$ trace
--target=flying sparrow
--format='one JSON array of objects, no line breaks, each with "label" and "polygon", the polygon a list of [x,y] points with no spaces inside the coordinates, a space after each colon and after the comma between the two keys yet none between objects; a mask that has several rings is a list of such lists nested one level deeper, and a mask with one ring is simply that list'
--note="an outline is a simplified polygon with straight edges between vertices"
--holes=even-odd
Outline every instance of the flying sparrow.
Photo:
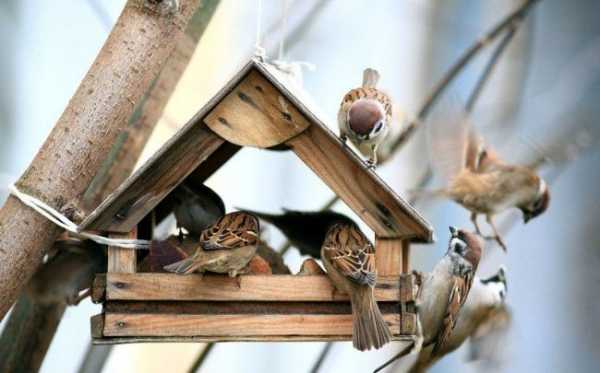
[{"label": "flying sparrow", "polygon": [[[420,350],[417,358],[409,371],[414,373],[425,371],[445,355],[458,349],[469,338],[472,348],[475,343],[478,349],[483,349],[483,339],[487,336],[491,337],[491,332],[496,323],[508,313],[508,308],[505,302],[507,291],[505,270],[501,267],[497,274],[487,279],[482,279],[475,277],[469,295],[461,309],[454,329],[444,345],[434,355],[432,352],[433,346],[429,346]],[[502,324],[506,331],[506,323]]]},{"label": "flying sparrow", "polygon": [[430,135],[432,162],[436,171],[446,179],[448,185],[435,193],[451,199],[460,204],[471,212],[471,218],[478,234],[482,234],[476,219],[479,214],[484,214],[498,244],[506,251],[506,247],[494,223],[493,216],[515,206],[522,211],[525,223],[543,213],[548,208],[550,197],[549,190],[544,180],[530,167],[508,164],[500,160],[494,150],[486,146],[470,127],[466,112],[453,109],[457,113],[446,113],[442,118],[439,114],[430,125]]},{"label": "flying sparrow", "polygon": [[338,122],[341,140],[345,143],[348,137],[362,152],[370,155],[368,163],[371,168],[377,166],[377,148],[384,141],[389,129],[392,117],[392,103],[390,98],[384,93],[376,88],[380,76],[376,70],[368,68],[363,71],[363,82],[361,87],[350,90],[344,97],[341,103],[338,115]]},{"label": "flying sparrow", "polygon": [[373,246],[355,224],[342,223],[332,226],[329,230],[323,243],[321,255],[328,276],[337,289],[349,294],[352,306],[353,322],[353,344],[355,348],[361,351],[380,348],[391,340],[391,333],[381,314],[373,294],[376,278],[375,251]]},{"label": "flying sparrow", "polygon": [[214,223],[225,214],[225,206],[220,196],[207,186],[203,185],[199,188],[193,189],[184,184],[180,184],[172,194],[176,202],[173,210],[176,220],[178,228],[184,228],[191,236],[198,237],[208,227]]},{"label": "flying sparrow", "polygon": [[234,277],[241,273],[255,254],[259,243],[259,223],[256,217],[243,212],[235,212],[226,215],[201,233],[198,246],[195,253],[189,257],[171,264],[164,267],[167,271],[182,274],[189,274],[195,272],[201,272],[228,273],[230,277]]},{"label": "flying sparrow", "polygon": [[319,259],[321,256],[321,249],[323,242],[330,227],[337,223],[355,224],[350,218],[342,214],[328,210],[324,211],[301,211],[285,209],[283,214],[271,214],[246,210],[245,211],[254,215],[260,219],[268,222],[276,226],[284,234],[294,247],[298,248],[301,254],[310,256]]}]

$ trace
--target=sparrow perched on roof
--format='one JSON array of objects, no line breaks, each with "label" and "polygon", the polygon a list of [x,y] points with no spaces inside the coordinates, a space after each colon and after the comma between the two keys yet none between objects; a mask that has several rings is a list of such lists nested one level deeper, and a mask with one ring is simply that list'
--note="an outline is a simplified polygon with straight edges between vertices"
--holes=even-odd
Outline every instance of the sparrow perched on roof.
[{"label": "sparrow perched on roof", "polygon": [[[472,345],[478,351],[484,349],[484,339],[493,337],[492,332],[501,328],[497,324],[501,321],[503,331],[507,329],[506,316],[509,312],[505,302],[507,290],[505,271],[502,266],[496,275],[486,279],[475,278],[469,295],[461,309],[454,329],[444,345],[438,349],[436,354],[432,353],[433,346],[425,347],[419,351],[417,359],[408,371],[413,373],[425,371],[445,355],[458,349],[469,338]],[[480,352],[476,358],[484,358]]]},{"label": "sparrow perched on roof", "polygon": [[433,270],[423,281],[420,292],[420,298],[418,302],[419,325],[422,331],[423,346],[433,345],[432,354],[436,355],[447,346],[458,318],[459,313],[469,294],[482,252],[482,243],[476,234],[450,227],[451,236],[446,254]]},{"label": "sparrow perched on roof", "polygon": [[235,277],[244,269],[255,254],[259,243],[259,223],[257,218],[244,212],[234,212],[224,216],[211,226],[202,232],[195,254],[187,258],[163,267],[167,271],[182,274],[189,274],[195,272],[201,272],[228,273],[230,277]]},{"label": "sparrow perched on roof", "polygon": [[368,68],[363,71],[363,82],[361,87],[350,90],[343,98],[338,114],[338,123],[340,131],[340,136],[344,144],[348,138],[363,152],[370,155],[368,163],[371,167],[375,167],[377,163],[377,148],[385,139],[391,124],[392,116],[392,103],[390,98],[384,93],[376,88],[380,76],[376,70]]},{"label": "sparrow perched on roof", "polygon": [[175,206],[173,210],[176,220],[178,228],[185,228],[190,235],[197,237],[207,228],[214,223],[220,218],[225,215],[225,206],[219,195],[207,186],[202,185],[194,190],[183,183],[176,188],[172,194],[176,202]]},{"label": "sparrow perched on roof", "polygon": [[353,346],[360,351],[368,350],[372,348],[378,349],[391,340],[391,333],[381,314],[374,297],[373,290],[376,280],[375,249],[368,239],[355,224],[342,223],[334,225],[330,228],[323,243],[321,255],[327,274],[337,289],[349,294],[352,306],[353,324]]},{"label": "sparrow perched on roof", "polygon": [[254,215],[263,220],[275,225],[284,234],[294,247],[298,248],[302,255],[308,255],[318,259],[321,258],[321,249],[323,242],[330,227],[337,223],[354,224],[353,220],[342,214],[330,210],[322,211],[302,211],[283,209],[284,214],[271,214],[246,210],[245,211]]},{"label": "sparrow perched on roof", "polygon": [[549,190],[544,180],[531,168],[525,166],[509,164],[502,161],[492,149],[486,146],[470,127],[466,113],[459,108],[451,109],[455,112],[437,116],[430,125],[430,141],[433,167],[447,181],[447,186],[436,193],[447,197],[460,204],[471,212],[471,219],[475,226],[477,233],[481,234],[477,219],[478,214],[484,214],[494,233],[493,237],[506,252],[506,246],[495,226],[493,219],[494,215],[513,207],[520,208],[525,223],[545,212],[548,207],[550,198]]}]

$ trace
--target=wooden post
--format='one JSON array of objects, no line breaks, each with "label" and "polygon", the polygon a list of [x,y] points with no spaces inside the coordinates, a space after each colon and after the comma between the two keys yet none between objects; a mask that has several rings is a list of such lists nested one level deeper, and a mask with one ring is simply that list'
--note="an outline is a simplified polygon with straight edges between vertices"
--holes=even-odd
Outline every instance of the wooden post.
[{"label": "wooden post", "polygon": [[402,273],[408,273],[410,270],[410,242],[409,240],[406,240],[402,241],[402,259],[401,257],[402,265]]},{"label": "wooden post", "polygon": [[[136,250],[132,249],[128,249],[110,246],[108,248],[108,263],[107,272],[109,273],[113,272],[120,273],[135,273],[137,266],[137,259]],[[113,233],[109,234],[109,237],[114,238],[129,238],[133,239],[137,238],[137,228],[135,228],[130,232],[125,234],[119,233]]]},{"label": "wooden post", "polygon": [[398,239],[389,239],[376,237],[375,241],[376,257],[376,264],[378,275],[379,277],[386,276],[399,275],[401,270],[403,267],[401,251],[402,253],[402,241]]}]

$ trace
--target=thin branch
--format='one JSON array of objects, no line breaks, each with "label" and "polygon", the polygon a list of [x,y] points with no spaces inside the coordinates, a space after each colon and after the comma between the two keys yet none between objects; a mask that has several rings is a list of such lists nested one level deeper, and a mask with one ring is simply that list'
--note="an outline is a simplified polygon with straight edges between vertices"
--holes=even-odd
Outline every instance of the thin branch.
[{"label": "thin branch", "polygon": [[515,22],[521,21],[527,14],[533,5],[540,0],[527,0],[519,8],[507,16],[467,50],[463,54],[453,66],[449,70],[427,98],[417,115],[416,119],[410,122],[405,129],[395,140],[391,147],[390,155],[398,149],[410,139],[418,127],[426,118],[430,112],[433,106],[441,95],[456,77],[481,50],[491,43],[509,27],[515,27]]},{"label": "thin branch", "polygon": [[500,57],[516,33],[520,25],[521,19],[512,23],[509,29],[500,42],[498,46],[494,51],[486,66],[467,102],[465,108],[467,112],[471,112],[483,89],[488,80],[495,68]]},{"label": "thin branch", "polygon": [[319,355],[312,368],[310,371],[312,373],[318,373],[326,357],[329,353],[331,349],[333,346],[333,342],[327,342]]},{"label": "thin branch", "polygon": [[104,366],[106,361],[112,350],[113,345],[94,345],[90,342],[87,350],[83,360],[79,368],[78,373],[98,373],[102,372]]},{"label": "thin branch", "polygon": [[215,343],[207,343],[205,347],[201,352],[188,371],[188,373],[195,373],[202,365],[206,360],[213,348],[215,347]]}]

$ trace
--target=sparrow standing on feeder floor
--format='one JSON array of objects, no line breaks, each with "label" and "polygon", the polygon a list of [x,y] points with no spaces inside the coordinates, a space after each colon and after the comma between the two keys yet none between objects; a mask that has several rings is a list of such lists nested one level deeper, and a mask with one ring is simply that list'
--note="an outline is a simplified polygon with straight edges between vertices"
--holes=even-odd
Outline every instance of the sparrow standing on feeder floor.
[{"label": "sparrow standing on feeder floor", "polygon": [[345,143],[348,138],[360,149],[362,153],[366,153],[370,155],[368,162],[369,166],[373,168],[377,165],[377,148],[384,141],[390,126],[392,117],[392,104],[391,99],[387,95],[376,88],[380,76],[376,70],[368,68],[363,71],[363,80],[362,87],[353,89],[346,94],[343,99],[338,114],[338,122],[341,140]]},{"label": "sparrow standing on feeder floor", "polygon": [[337,224],[330,228],[323,243],[321,256],[329,277],[336,288],[348,294],[351,300],[353,320],[353,346],[360,351],[368,350],[372,348],[378,349],[391,340],[391,333],[381,314],[374,297],[373,290],[376,280],[375,251],[373,246],[356,225],[347,224]]},{"label": "sparrow standing on feeder floor", "polygon": [[200,242],[195,254],[190,257],[164,267],[167,271],[182,274],[189,274],[195,272],[201,272],[228,273],[230,277],[235,277],[244,269],[255,254],[259,243],[259,224],[257,218],[244,212],[236,212],[225,215],[212,226],[203,231],[200,237]]},{"label": "sparrow standing on feeder floor", "polygon": [[472,130],[465,112],[455,105],[451,112],[436,116],[429,126],[430,136],[431,160],[435,169],[447,181],[447,187],[434,193],[450,198],[472,212],[471,219],[475,226],[477,233],[481,232],[476,220],[478,214],[484,214],[494,233],[493,237],[506,252],[506,246],[495,226],[493,216],[515,206],[522,211],[525,223],[543,213],[548,207],[550,197],[546,182],[532,169],[524,166],[506,164],[499,159],[494,151],[485,147],[482,141]]},{"label": "sparrow standing on feeder floor", "polygon": [[330,227],[337,223],[355,224],[353,220],[342,214],[330,210],[322,211],[302,211],[283,209],[284,214],[271,214],[247,210],[243,210],[261,219],[274,225],[283,233],[293,246],[297,248],[302,255],[308,255],[317,259],[321,259],[321,248]]}]

